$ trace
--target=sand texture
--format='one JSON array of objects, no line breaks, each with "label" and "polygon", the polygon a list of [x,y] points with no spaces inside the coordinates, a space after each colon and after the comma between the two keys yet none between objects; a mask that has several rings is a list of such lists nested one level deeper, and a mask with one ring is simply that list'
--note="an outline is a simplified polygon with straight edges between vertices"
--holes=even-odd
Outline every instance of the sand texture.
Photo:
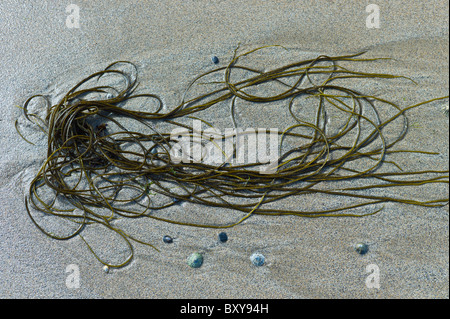
[{"label": "sand texture", "polygon": [[[367,29],[367,1],[292,0],[274,1],[199,0],[171,1],[104,0],[75,2],[79,8],[79,28],[67,28],[67,1],[19,1],[7,0],[0,3],[0,111],[0,298],[449,298],[449,207],[426,208],[388,202],[380,213],[364,218],[326,218],[310,219],[291,216],[253,216],[241,224],[226,231],[229,238],[226,243],[219,243],[217,237],[220,230],[188,227],[148,220],[124,223],[123,227],[155,245],[160,252],[141,245],[135,245],[135,257],[130,265],[104,273],[102,266],[88,250],[80,238],[63,241],[52,240],[38,230],[26,214],[24,199],[29,183],[46,157],[46,138],[21,121],[21,127],[37,145],[30,145],[18,136],[14,127],[15,119],[23,117],[17,107],[33,94],[47,94],[55,101],[79,80],[117,60],[135,61],[140,73],[141,89],[161,96],[167,109],[173,108],[194,76],[229,63],[239,42],[241,52],[270,44],[283,45],[287,50],[272,48],[241,61],[266,69],[323,54],[338,55],[368,50],[366,57],[390,57],[394,59],[360,65],[362,70],[405,75],[416,81],[418,85],[404,79],[386,79],[352,82],[350,87],[394,101],[403,107],[449,94],[448,1],[377,1],[380,11],[380,28]],[[440,100],[408,112],[410,129],[398,148],[434,151],[440,155],[398,154],[392,157],[408,171],[425,169],[449,170],[449,137],[448,100]],[[239,121],[245,125],[286,128],[285,111],[281,103],[271,108],[257,109],[238,104]],[[216,222],[230,222],[243,216],[229,211],[182,204],[171,207],[167,214],[203,218]],[[320,209],[351,204],[351,200],[326,196],[293,197],[278,204],[286,208]],[[126,255],[126,246],[93,227],[85,235],[108,259],[116,261]],[[416,199],[449,198],[448,184],[428,184],[423,187],[382,190]],[[225,106],[208,118],[214,125],[230,127],[229,109]],[[67,265],[76,265],[80,273],[80,288],[67,287]],[[366,285],[368,264],[379,268],[380,288],[371,288]],[[204,262],[200,268],[193,269],[186,265],[186,258],[195,251],[203,252]],[[249,259],[253,252],[263,253],[267,261],[263,267],[255,267]],[[369,251],[363,256],[355,252],[354,245],[359,242],[368,243]],[[162,243],[163,235],[175,237],[172,244]],[[219,57],[218,66],[211,62],[211,56]]]}]

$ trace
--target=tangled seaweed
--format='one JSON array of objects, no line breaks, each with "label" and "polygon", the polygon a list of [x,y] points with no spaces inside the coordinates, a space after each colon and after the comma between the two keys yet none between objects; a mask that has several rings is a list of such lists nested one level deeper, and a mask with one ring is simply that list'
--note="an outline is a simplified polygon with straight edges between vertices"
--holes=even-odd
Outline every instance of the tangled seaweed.
[{"label": "tangled seaweed", "polygon": [[[153,94],[137,93],[137,68],[132,62],[118,61],[84,79],[67,92],[57,104],[53,105],[45,95],[33,95],[23,104],[23,112],[26,119],[35,124],[46,134],[48,141],[47,158],[31,183],[25,202],[28,214],[37,227],[50,238],[65,239],[80,236],[100,262],[111,267],[121,267],[128,264],[133,257],[133,242],[154,246],[128,234],[112,222],[117,218],[148,218],[176,224],[212,228],[235,227],[253,214],[268,215],[294,215],[304,217],[360,217],[374,214],[382,210],[376,204],[390,202],[429,207],[442,206],[448,204],[448,198],[423,201],[391,195],[375,195],[367,190],[393,187],[418,186],[430,183],[448,183],[448,170],[403,171],[398,164],[385,158],[393,153],[437,154],[433,152],[395,149],[395,145],[406,136],[408,125],[405,112],[421,105],[449,97],[436,98],[404,108],[389,100],[362,93],[337,83],[349,79],[392,79],[405,77],[386,74],[359,72],[343,67],[342,63],[372,62],[380,59],[360,57],[366,52],[341,56],[322,56],[289,64],[270,71],[263,71],[239,65],[238,60],[262,48],[237,55],[237,49],[227,67],[219,67],[198,76],[189,84],[179,105],[166,112],[161,98]],[[186,118],[195,119],[222,102],[230,103],[231,120],[237,128],[235,105],[238,101],[267,104],[284,100],[295,124],[277,134],[281,140],[276,170],[261,175],[261,163],[234,164],[232,160],[236,153],[236,146],[221,164],[214,165],[199,161],[182,162],[174,160],[172,149],[175,143],[170,133],[174,128],[184,128],[192,138],[198,133],[193,126],[181,121]],[[81,234],[84,228],[92,224],[101,224],[122,237],[128,245],[131,253],[126,260],[118,264],[107,263],[97,255]],[[187,222],[159,216],[153,212],[173,206],[180,201],[227,209],[233,213],[240,212],[238,221],[228,224],[208,224],[203,221]],[[321,194],[354,198],[354,204],[331,209],[313,211],[291,210],[267,205],[292,196],[301,196],[308,194]],[[63,236],[54,234],[41,225],[35,215],[39,212],[57,217],[74,226],[70,234]],[[204,83],[218,88],[192,98],[187,98],[193,86],[209,76],[218,73],[223,74],[223,81]],[[299,98],[315,100],[313,121],[306,120],[294,107]],[[285,89],[272,96],[257,96],[251,90],[263,84],[275,84]],[[388,141],[382,132],[390,123],[403,119],[403,128],[394,140]],[[43,99],[47,104],[45,119],[27,110],[33,99]],[[130,100],[152,100],[156,108],[152,110],[126,108]],[[96,86],[100,78],[111,75],[121,77],[125,85],[117,87],[110,85]],[[341,125],[338,130],[329,130],[327,114],[330,109],[339,115]],[[384,119],[377,113],[381,107],[390,108],[394,114]],[[238,80],[233,80],[233,73],[241,71],[251,75]],[[335,182],[358,181],[357,186],[336,186]],[[365,206],[373,207],[364,213],[356,209]],[[394,170],[379,170],[382,165],[390,165]],[[324,78],[320,84],[313,80],[316,75]],[[131,67],[132,71],[120,70],[119,65]]]}]

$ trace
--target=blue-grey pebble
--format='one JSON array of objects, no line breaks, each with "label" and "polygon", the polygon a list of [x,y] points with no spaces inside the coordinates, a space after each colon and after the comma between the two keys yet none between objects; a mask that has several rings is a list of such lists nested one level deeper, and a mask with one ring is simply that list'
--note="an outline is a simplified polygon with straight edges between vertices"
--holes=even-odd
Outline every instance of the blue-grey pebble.
[{"label": "blue-grey pebble", "polygon": [[250,258],[251,262],[256,266],[260,266],[264,265],[265,261],[265,256],[259,253],[255,253],[250,256]]},{"label": "blue-grey pebble", "polygon": [[220,63],[219,62],[219,58],[217,56],[213,56],[211,59],[214,64]]},{"label": "blue-grey pebble", "polygon": [[362,255],[367,253],[369,249],[368,245],[364,243],[357,243],[355,246],[355,251]]},{"label": "blue-grey pebble", "polygon": [[166,234],[163,238],[163,242],[167,243],[171,243],[173,242],[173,238],[167,235]]},{"label": "blue-grey pebble", "polygon": [[220,232],[222,233],[219,233],[218,237],[220,242],[226,242],[228,239],[228,237],[226,233],[224,232]]},{"label": "blue-grey pebble", "polygon": [[200,268],[203,263],[203,255],[197,252],[190,255],[187,260],[187,263],[190,267],[195,268]]},{"label": "blue-grey pebble", "polygon": [[173,197],[172,200],[174,204],[180,204],[182,201],[183,200],[175,197]]}]

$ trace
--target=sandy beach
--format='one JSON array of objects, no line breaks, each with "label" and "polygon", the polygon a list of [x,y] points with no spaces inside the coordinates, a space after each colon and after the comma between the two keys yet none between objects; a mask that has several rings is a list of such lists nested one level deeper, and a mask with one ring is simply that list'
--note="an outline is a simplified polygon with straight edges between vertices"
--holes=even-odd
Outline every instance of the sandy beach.
[{"label": "sandy beach", "polygon": [[[7,1],[0,2],[0,64],[2,72],[0,83],[0,232],[0,298],[238,298],[374,298],[449,298],[449,207],[429,208],[387,202],[380,213],[363,218],[304,218],[293,216],[252,216],[240,225],[226,230],[229,240],[223,244],[217,240],[220,230],[183,226],[150,220],[124,221],[123,227],[155,245],[160,251],[141,245],[135,245],[135,257],[129,266],[107,272],[78,237],[65,241],[52,240],[38,230],[27,215],[23,201],[29,184],[47,155],[46,138],[35,130],[29,136],[37,145],[30,145],[19,137],[14,126],[15,120],[24,116],[18,107],[32,94],[47,94],[55,101],[80,80],[118,60],[132,61],[138,66],[141,89],[160,96],[168,109],[176,106],[189,82],[198,75],[229,63],[237,46],[243,52],[267,45],[283,45],[287,50],[272,48],[244,60],[266,69],[321,55],[342,55],[365,51],[367,57],[388,57],[392,59],[361,65],[362,70],[404,75],[416,81],[418,85],[404,79],[380,79],[351,84],[355,88],[394,101],[404,107],[449,94],[448,1],[378,1],[379,26],[368,28],[368,1],[253,1],[217,0],[155,1],[119,0],[77,1],[68,9],[69,3],[57,1]],[[449,126],[448,99],[433,102],[408,111],[409,132],[398,148],[432,151],[439,155],[413,154],[393,154],[393,158],[409,171],[425,169],[449,170]],[[170,208],[167,214],[203,218],[203,213],[213,222],[230,222],[242,216],[225,210],[207,208],[184,203]],[[277,204],[287,209],[321,210],[322,205],[341,206],[351,204],[351,199],[309,195],[290,198]],[[117,262],[126,255],[125,246],[94,227],[84,234],[106,258]],[[415,199],[449,198],[448,184],[437,183],[424,186],[386,190]],[[281,107],[263,111],[258,125],[281,128],[286,126]],[[257,110],[243,107],[239,110],[239,121],[252,126]],[[228,110],[224,108],[208,120],[222,127],[230,125]],[[203,252],[204,261],[200,268],[192,269],[186,263],[186,259],[192,252]],[[259,268],[253,265],[249,257],[256,252],[265,255],[265,264]],[[379,273],[379,288],[366,283],[375,266]],[[358,254],[353,247],[361,241],[370,247],[366,254]],[[78,287],[73,287],[68,280],[73,274],[74,266],[79,272]],[[162,240],[164,235],[173,236],[174,242],[166,245]],[[211,60],[212,55],[220,59],[216,66]],[[24,124],[20,129],[30,132],[32,128]],[[73,7],[79,12],[73,21]]]}]

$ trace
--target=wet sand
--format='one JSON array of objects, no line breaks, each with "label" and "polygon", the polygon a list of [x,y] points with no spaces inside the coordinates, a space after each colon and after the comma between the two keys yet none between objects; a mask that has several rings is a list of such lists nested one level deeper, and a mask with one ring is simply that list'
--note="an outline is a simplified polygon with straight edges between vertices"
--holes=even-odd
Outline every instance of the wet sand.
[{"label": "wet sand", "polygon": [[[21,111],[13,105],[21,105],[31,94],[42,93],[57,96],[83,78],[117,60],[130,60],[138,64],[142,85],[150,92],[160,95],[169,109],[179,100],[186,86],[195,76],[217,67],[211,61],[211,56],[218,56],[222,67],[229,61],[239,42],[243,51],[270,44],[280,44],[289,49],[282,54],[275,50],[260,56],[259,65],[283,64],[320,54],[337,55],[368,50],[367,57],[390,57],[394,59],[367,65],[371,71],[407,75],[420,84],[397,80],[354,84],[355,89],[367,90],[405,106],[448,94],[449,53],[448,48],[448,1],[410,1],[406,4],[380,0],[380,28],[368,29],[366,23],[368,2],[352,1],[280,1],[185,1],[181,3],[152,1],[77,1],[80,11],[80,28],[67,28],[66,6],[56,1],[25,2],[19,5],[10,0],[0,3],[1,64],[0,105],[3,114],[0,118],[0,259],[0,298],[449,298],[449,207],[428,208],[388,203],[381,213],[365,218],[325,218],[273,217],[253,216],[242,224],[227,230],[229,241],[218,244],[217,237],[220,230],[202,229],[150,221],[124,225],[156,245],[161,252],[137,244],[133,262],[127,267],[107,273],[78,237],[64,242],[52,240],[43,235],[28,218],[24,206],[27,181],[32,178],[46,154],[45,139],[35,135],[38,146],[29,145],[17,135],[13,125]],[[409,171],[423,169],[449,169],[449,121],[442,109],[448,105],[448,100],[431,103],[408,112],[410,131],[399,147],[437,151],[439,156],[403,155],[395,158]],[[293,198],[280,204],[287,208],[319,209],[324,202],[337,206],[351,203],[333,198],[310,197]],[[430,184],[425,187],[398,190],[406,196],[422,199],[448,197],[448,185]],[[111,244],[102,232],[86,234],[104,250],[107,258],[115,258],[124,254],[123,246]],[[66,267],[73,264],[81,271],[79,289],[68,288]],[[380,289],[368,288],[366,282],[368,265],[377,265],[380,275]],[[186,258],[194,251],[204,252],[204,262],[201,268],[193,269],[186,265]],[[194,216],[202,212],[200,207],[183,204],[173,207],[173,214]],[[261,267],[253,266],[249,258],[254,251],[264,254],[267,263]],[[357,242],[366,242],[369,246],[368,254],[358,255],[353,248]],[[253,119],[253,111],[242,109],[239,117],[244,121]],[[211,216],[236,217],[228,211],[210,212]],[[161,238],[168,233],[175,238],[174,243],[165,245]],[[276,125],[283,126],[283,119],[276,118]],[[219,112],[216,121],[227,115]]]}]

